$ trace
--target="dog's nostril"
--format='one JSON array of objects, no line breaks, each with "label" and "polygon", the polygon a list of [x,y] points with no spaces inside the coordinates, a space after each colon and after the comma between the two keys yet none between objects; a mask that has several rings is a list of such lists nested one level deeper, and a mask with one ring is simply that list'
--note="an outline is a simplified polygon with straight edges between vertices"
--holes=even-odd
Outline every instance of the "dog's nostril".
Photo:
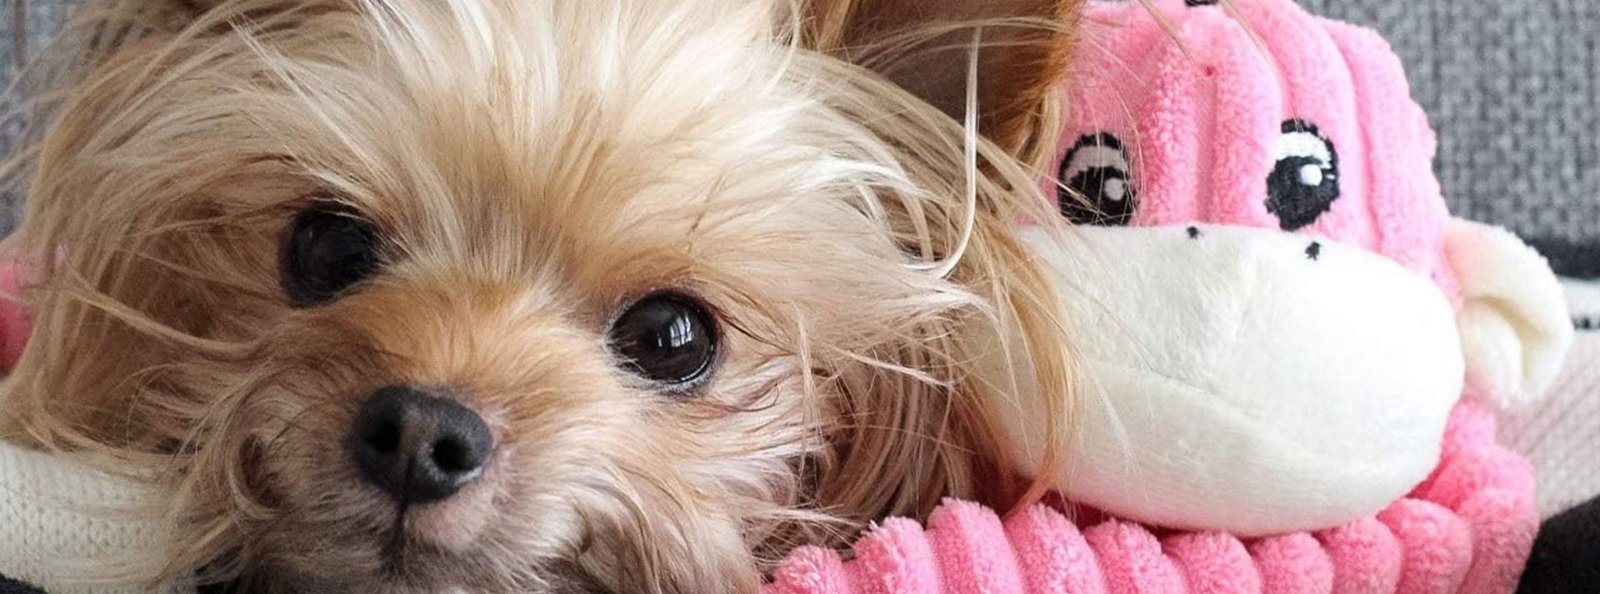
[{"label": "dog's nostril", "polygon": [[491,433],[480,416],[455,400],[405,386],[393,386],[376,391],[363,405],[350,432],[350,450],[356,466],[365,480],[389,493],[402,503],[424,503],[449,497],[480,476],[494,445]]},{"label": "dog's nostril", "polygon": [[379,453],[391,453],[398,449],[401,437],[401,430],[397,422],[382,422],[376,424],[364,432],[363,442]]},{"label": "dog's nostril", "polygon": [[470,447],[455,439],[443,439],[434,444],[431,456],[434,464],[441,470],[448,472],[462,473],[476,471],[481,463],[471,455]]}]

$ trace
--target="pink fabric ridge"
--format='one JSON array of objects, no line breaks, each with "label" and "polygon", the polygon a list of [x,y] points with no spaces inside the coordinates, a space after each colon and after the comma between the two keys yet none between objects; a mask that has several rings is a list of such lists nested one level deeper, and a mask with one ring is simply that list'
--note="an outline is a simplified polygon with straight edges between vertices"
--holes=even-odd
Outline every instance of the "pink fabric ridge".
[{"label": "pink fabric ridge", "polygon": [[899,518],[872,527],[856,544],[850,562],[834,551],[809,546],[794,553],[777,569],[762,594],[1304,594],[1497,594],[1513,592],[1537,530],[1531,464],[1493,441],[1494,416],[1476,404],[1464,401],[1453,414],[1445,455],[1436,473],[1411,495],[1373,516],[1333,529],[1247,541],[1219,533],[1165,533],[1116,519],[1081,527],[1050,506],[1040,504],[1003,519],[992,510],[966,501],[947,500],[931,517],[927,528]]}]

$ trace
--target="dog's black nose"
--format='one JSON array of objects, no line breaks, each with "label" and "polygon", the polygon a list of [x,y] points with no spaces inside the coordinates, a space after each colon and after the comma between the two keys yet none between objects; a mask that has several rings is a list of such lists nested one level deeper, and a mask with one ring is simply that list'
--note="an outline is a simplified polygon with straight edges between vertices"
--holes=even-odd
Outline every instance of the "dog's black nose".
[{"label": "dog's black nose", "polygon": [[440,500],[451,496],[481,475],[493,448],[493,439],[487,426],[478,414],[453,400],[407,386],[390,386],[379,390],[369,397],[356,417],[348,442],[356,464],[365,479],[389,493],[402,503],[417,504]]}]

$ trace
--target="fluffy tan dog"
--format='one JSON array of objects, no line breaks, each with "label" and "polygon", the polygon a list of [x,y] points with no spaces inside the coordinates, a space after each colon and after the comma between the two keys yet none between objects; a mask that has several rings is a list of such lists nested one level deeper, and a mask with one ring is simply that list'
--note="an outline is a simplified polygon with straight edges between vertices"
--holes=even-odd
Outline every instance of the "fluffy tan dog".
[{"label": "fluffy tan dog", "polygon": [[[8,248],[45,257],[30,301],[38,316],[34,340],[0,393],[0,436],[41,447],[92,453],[115,469],[156,468],[175,539],[127,570],[152,583],[199,576],[252,592],[753,592],[768,561],[800,542],[840,542],[864,522],[889,514],[920,516],[948,494],[1005,506],[1029,497],[1028,485],[1005,481],[983,398],[1069,393],[1070,356],[1049,284],[1009,234],[1016,219],[1054,220],[1025,158],[1050,152],[1032,132],[1049,124],[1078,0],[232,0],[199,6],[162,0],[105,0],[89,6],[65,41],[86,50],[59,62],[54,122],[25,163],[26,220]],[[1010,359],[1039,385],[974,372],[976,335],[1025,328]]]}]

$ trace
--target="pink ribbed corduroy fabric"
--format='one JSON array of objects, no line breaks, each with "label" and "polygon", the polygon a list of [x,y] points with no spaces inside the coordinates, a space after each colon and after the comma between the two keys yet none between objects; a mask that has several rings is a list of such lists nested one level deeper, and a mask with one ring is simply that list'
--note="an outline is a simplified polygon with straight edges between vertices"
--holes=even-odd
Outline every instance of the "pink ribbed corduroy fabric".
[{"label": "pink ribbed corduroy fabric", "polygon": [[1049,506],[1037,505],[1004,520],[987,508],[968,502],[949,500],[931,515],[927,528],[905,519],[891,519],[870,529],[856,544],[850,562],[833,551],[809,547],[795,552],[776,572],[762,594],[1503,594],[1513,591],[1537,529],[1531,465],[1494,441],[1494,417],[1476,404],[1464,403],[1454,412],[1440,469],[1411,495],[1378,514],[1334,529],[1245,541],[1220,533],[1182,533],[1159,537],[1145,526],[1113,520],[1082,528]]}]

